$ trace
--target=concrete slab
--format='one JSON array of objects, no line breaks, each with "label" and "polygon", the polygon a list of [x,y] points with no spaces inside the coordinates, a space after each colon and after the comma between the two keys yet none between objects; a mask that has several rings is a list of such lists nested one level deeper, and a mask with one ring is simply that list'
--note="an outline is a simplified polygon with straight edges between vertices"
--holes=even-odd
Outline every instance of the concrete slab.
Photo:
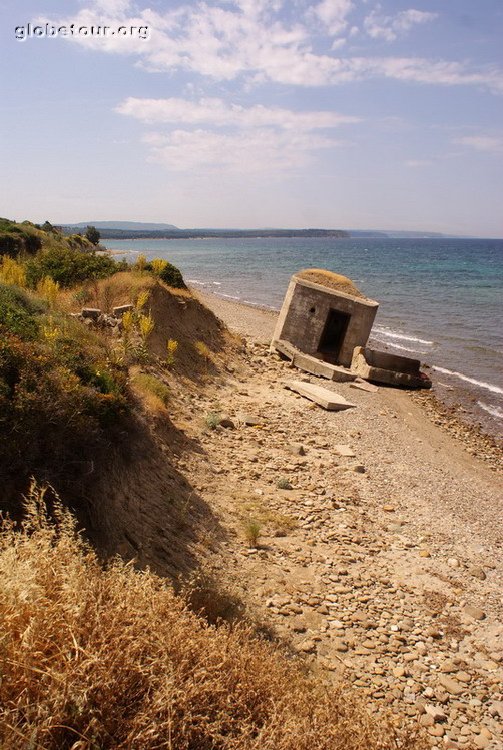
[{"label": "concrete slab", "polygon": [[325,409],[331,411],[336,411],[343,410],[356,406],[354,403],[348,402],[345,398],[334,392],[315,384],[307,383],[297,380],[285,382],[285,388],[291,390],[308,399],[313,401]]},{"label": "concrete slab", "polygon": [[276,340],[271,345],[271,351],[275,350],[279,352],[288,359],[292,361],[293,365],[299,369],[335,382],[346,382],[354,380],[356,375],[346,368],[341,366],[335,365],[300,351],[299,349],[289,342],[284,340]]},{"label": "concrete slab", "polygon": [[360,379],[356,379],[354,382],[350,383],[350,387],[358,389],[364,391],[372,393],[379,392],[379,387]]}]

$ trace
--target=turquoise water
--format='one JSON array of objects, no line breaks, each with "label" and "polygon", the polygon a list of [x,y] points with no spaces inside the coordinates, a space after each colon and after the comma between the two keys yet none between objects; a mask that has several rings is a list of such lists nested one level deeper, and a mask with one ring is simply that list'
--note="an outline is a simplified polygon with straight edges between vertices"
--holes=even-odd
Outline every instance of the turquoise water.
[{"label": "turquoise water", "polygon": [[364,293],[380,303],[371,344],[418,358],[433,368],[437,395],[452,398],[452,387],[471,417],[481,422],[491,432],[497,431],[503,412],[503,384],[502,380],[503,334],[501,307],[503,296],[503,240],[466,239],[378,239],[275,238],[271,239],[147,240],[105,241],[106,247],[124,251],[126,255],[144,253],[148,258],[163,257],[178,266],[189,284],[237,301],[279,309],[291,275],[302,268],[321,267],[349,276]]}]

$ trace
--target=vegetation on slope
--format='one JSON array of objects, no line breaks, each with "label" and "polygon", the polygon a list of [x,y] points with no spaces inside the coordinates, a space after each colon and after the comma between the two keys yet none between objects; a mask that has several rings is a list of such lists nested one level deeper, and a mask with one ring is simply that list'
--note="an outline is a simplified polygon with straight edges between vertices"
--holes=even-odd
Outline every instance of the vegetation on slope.
[{"label": "vegetation on slope", "polygon": [[289,661],[272,646],[252,636],[244,626],[214,628],[187,610],[182,600],[174,595],[164,580],[148,572],[139,572],[117,560],[103,569],[90,548],[76,535],[73,519],[56,501],[51,513],[57,524],[47,521],[42,493],[33,487],[27,509],[27,519],[19,532],[5,522],[0,535],[0,616],[2,668],[0,687],[0,746],[13,749],[78,750],[121,748],[196,750],[390,750],[394,748],[420,749],[418,741],[405,730],[399,730],[384,721],[371,721],[355,695],[329,690],[310,680],[296,663]]}]

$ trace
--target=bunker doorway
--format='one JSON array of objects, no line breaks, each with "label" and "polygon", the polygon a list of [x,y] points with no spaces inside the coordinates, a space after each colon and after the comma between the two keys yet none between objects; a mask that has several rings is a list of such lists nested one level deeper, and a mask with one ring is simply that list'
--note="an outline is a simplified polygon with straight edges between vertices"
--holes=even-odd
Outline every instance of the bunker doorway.
[{"label": "bunker doorway", "polygon": [[324,359],[335,364],[339,361],[339,357],[351,316],[346,313],[331,309],[328,315],[320,341],[318,351],[322,354]]}]

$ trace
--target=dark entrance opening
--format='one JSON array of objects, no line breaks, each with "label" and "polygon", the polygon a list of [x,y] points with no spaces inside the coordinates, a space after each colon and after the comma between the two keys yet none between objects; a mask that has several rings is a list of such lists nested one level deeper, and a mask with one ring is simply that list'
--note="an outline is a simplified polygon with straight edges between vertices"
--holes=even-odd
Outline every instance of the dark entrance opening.
[{"label": "dark entrance opening", "polygon": [[337,363],[351,316],[349,314],[335,310],[330,310],[321,338],[318,351],[322,354],[324,359],[333,363]]}]

